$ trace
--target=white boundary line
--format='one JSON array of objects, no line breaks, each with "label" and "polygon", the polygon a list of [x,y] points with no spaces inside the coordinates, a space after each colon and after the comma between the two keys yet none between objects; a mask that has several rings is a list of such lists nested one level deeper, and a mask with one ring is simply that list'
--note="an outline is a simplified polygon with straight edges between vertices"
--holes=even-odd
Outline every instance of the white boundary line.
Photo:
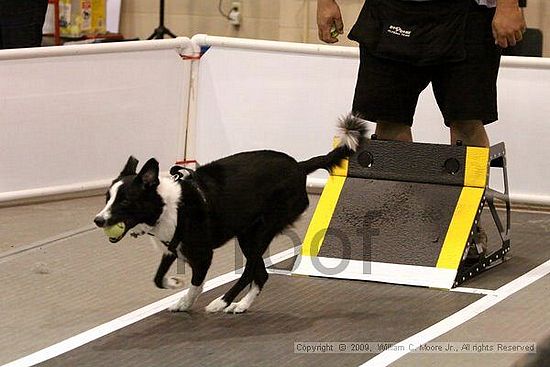
[{"label": "white boundary line", "polygon": [[384,367],[389,365],[409,353],[409,352],[451,330],[464,323],[521,290],[550,273],[550,260],[510,282],[496,290],[492,296],[486,296],[446,318],[422,331],[396,344],[393,349],[389,349],[381,353],[364,363],[359,367]]},{"label": "white boundary line", "polygon": [[480,294],[494,296],[498,296],[498,294],[495,290],[491,290],[478,288],[458,287],[456,288],[450,289],[451,292],[465,293],[474,294]]},{"label": "white boundary line", "polygon": [[[3,365],[2,367],[28,367],[45,361],[65,353],[104,336],[162,311],[182,297],[187,291],[187,289],[177,293],[110,321],[45,348],[29,355]],[[203,293],[228,283],[240,277],[243,268],[227,273],[210,280],[205,283]],[[295,247],[276,254],[270,257],[268,261],[273,264],[283,261],[299,253],[299,247]]]},{"label": "white boundary line", "polygon": [[292,274],[292,272],[288,270],[276,269],[266,269],[269,275],[270,274],[280,275],[291,276]]}]

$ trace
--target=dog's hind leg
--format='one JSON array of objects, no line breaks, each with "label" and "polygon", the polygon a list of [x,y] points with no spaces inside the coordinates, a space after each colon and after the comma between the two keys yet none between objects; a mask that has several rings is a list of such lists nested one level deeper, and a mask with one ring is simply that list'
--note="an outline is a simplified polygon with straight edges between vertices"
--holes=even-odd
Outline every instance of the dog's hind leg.
[{"label": "dog's hind leg", "polygon": [[242,313],[249,309],[253,302],[260,293],[268,279],[268,274],[263,259],[263,255],[274,238],[279,233],[287,226],[293,223],[303,212],[307,207],[309,202],[306,192],[303,190],[298,192],[296,196],[286,197],[283,195],[275,195],[273,200],[269,208],[264,214],[262,218],[261,224],[250,229],[247,234],[245,240],[239,242],[243,252],[247,251],[249,255],[248,260],[254,264],[253,277],[253,281],[250,289],[246,295],[238,302],[230,303],[224,310],[224,312],[231,313]]},{"label": "dog's hind leg", "polygon": [[256,298],[260,293],[268,278],[268,274],[266,270],[263,255],[278,231],[278,227],[266,231],[265,226],[261,226],[249,232],[247,237],[243,239],[242,243],[239,243],[244,252],[248,254],[247,266],[250,262],[252,269],[252,283],[250,288],[246,295],[239,301],[230,303],[223,311],[227,313],[242,313],[248,310]]},{"label": "dog's hind leg", "polygon": [[265,265],[263,258],[260,257],[255,263],[253,279],[252,283],[249,290],[243,298],[238,302],[234,302],[227,306],[224,310],[224,312],[229,313],[242,313],[247,311],[261,291],[268,278],[268,274],[266,270]]},{"label": "dog's hind leg", "polygon": [[218,312],[224,310],[237,296],[248,284],[250,284],[253,278],[253,263],[248,258],[243,273],[237,282],[222,296],[218,298],[213,301],[207,306],[205,310],[210,313]]},{"label": "dog's hind leg", "polygon": [[246,264],[243,273],[239,279],[225,294],[211,302],[206,308],[206,311],[212,313],[221,311],[232,304],[234,300],[243,289],[253,281],[257,257],[255,246],[255,237],[258,226],[254,226],[246,232],[237,236],[239,245],[246,259]]},{"label": "dog's hind leg", "polygon": [[208,254],[204,254],[204,257],[200,258],[187,258],[192,270],[192,276],[191,285],[186,294],[175,304],[169,307],[169,311],[175,312],[186,311],[190,309],[202,292],[204,281],[212,260],[212,254],[211,250]]}]

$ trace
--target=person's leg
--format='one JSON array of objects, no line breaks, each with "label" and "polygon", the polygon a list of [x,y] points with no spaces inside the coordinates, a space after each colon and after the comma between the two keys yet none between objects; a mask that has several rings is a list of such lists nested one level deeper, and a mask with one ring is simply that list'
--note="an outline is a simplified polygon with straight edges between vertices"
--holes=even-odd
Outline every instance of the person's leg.
[{"label": "person's leg", "polygon": [[360,46],[360,62],[353,104],[353,113],[363,119],[377,123],[375,132],[378,139],[385,140],[412,141],[411,128],[419,94],[429,83],[429,76],[426,69],[417,67],[409,64],[379,58],[369,54],[365,47]]},{"label": "person's leg", "polygon": [[378,139],[383,140],[402,141],[409,142],[413,141],[411,127],[404,123],[399,123],[379,121],[376,125],[375,133]]},{"label": "person's leg", "polygon": [[[493,37],[491,24],[494,10],[477,5],[472,1],[468,16],[465,41],[466,59],[462,62],[443,65],[436,69],[435,77],[432,82],[434,93],[445,120],[445,124],[450,127],[451,144],[455,144],[459,140],[466,146],[489,147],[489,140],[484,125],[498,120],[497,105],[497,93],[496,84],[500,60],[500,50],[495,46]],[[467,261],[476,262],[487,253],[487,234],[481,226],[476,226],[473,240],[467,251]]]},{"label": "person's leg", "polygon": [[468,120],[466,121],[453,121],[449,122],[451,140],[451,144],[456,144],[457,141],[462,141],[463,145],[482,147],[489,147],[490,145],[489,140],[483,122],[479,120]]},{"label": "person's leg", "polygon": [[500,50],[495,45],[491,30],[491,23],[494,10],[479,6],[472,2],[469,12],[466,27],[466,57],[464,61],[442,65],[435,69],[434,78],[432,82],[435,97],[444,117],[446,125],[450,127],[451,144],[455,144],[459,139],[465,145],[484,147],[489,147],[489,140],[484,125],[498,120],[497,105],[497,95],[496,84],[500,60]]}]

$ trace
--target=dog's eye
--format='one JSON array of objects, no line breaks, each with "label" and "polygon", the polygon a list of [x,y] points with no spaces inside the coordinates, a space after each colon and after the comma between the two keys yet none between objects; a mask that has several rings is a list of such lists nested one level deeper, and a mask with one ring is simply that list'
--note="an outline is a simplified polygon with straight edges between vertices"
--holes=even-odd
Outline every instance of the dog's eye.
[{"label": "dog's eye", "polygon": [[128,200],[125,200],[121,201],[120,205],[124,207],[126,207],[130,205],[130,201]]}]

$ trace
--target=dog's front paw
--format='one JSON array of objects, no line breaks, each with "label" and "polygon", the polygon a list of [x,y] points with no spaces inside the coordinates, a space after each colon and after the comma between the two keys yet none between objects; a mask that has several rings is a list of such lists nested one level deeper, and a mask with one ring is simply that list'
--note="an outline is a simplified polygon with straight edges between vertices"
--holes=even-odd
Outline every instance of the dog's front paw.
[{"label": "dog's front paw", "polygon": [[192,300],[188,299],[185,295],[175,304],[169,307],[168,310],[171,312],[184,312],[189,310],[193,304]]},{"label": "dog's front paw", "polygon": [[183,279],[178,277],[173,276],[171,277],[164,277],[162,281],[162,288],[171,289],[178,289],[183,288],[185,283]]},{"label": "dog's front paw", "polygon": [[246,312],[248,308],[248,305],[244,304],[241,302],[235,302],[233,303],[232,303],[223,310],[225,313],[229,313],[238,314]]},{"label": "dog's front paw", "polygon": [[205,308],[206,312],[211,313],[219,312],[225,309],[228,305],[222,298],[223,297],[220,297],[214,300]]}]

